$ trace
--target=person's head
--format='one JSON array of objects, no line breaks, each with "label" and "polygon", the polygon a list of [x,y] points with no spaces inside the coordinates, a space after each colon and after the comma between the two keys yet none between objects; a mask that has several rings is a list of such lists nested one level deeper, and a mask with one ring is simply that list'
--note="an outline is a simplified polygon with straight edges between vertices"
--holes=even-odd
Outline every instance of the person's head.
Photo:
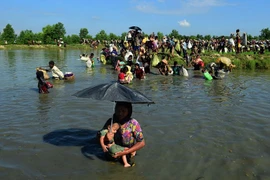
[{"label": "person's head", "polygon": [[120,127],[119,123],[113,123],[111,127],[111,124],[108,125],[108,130],[113,133],[116,133],[117,131]]},{"label": "person's head", "polygon": [[122,69],[123,74],[124,73],[128,72],[128,67],[126,66],[125,65]]},{"label": "person's head", "polygon": [[49,67],[52,68],[54,67],[54,61],[50,61],[49,63]]},{"label": "person's head", "polygon": [[94,57],[94,53],[91,53],[90,56],[90,58],[93,58]]},{"label": "person's head", "polygon": [[177,61],[174,61],[174,66],[177,66],[178,65]]},{"label": "person's head", "polygon": [[44,79],[44,75],[42,71],[38,71],[37,69],[36,74],[36,78],[39,80]]},{"label": "person's head", "polygon": [[123,122],[125,120],[129,120],[132,114],[132,104],[128,102],[117,102],[115,108],[115,114],[117,118],[119,121],[119,123]]},{"label": "person's head", "polygon": [[137,62],[135,65],[135,69],[139,69],[140,67],[140,66]]},{"label": "person's head", "polygon": [[198,54],[197,53],[196,58],[200,58],[200,55]]}]

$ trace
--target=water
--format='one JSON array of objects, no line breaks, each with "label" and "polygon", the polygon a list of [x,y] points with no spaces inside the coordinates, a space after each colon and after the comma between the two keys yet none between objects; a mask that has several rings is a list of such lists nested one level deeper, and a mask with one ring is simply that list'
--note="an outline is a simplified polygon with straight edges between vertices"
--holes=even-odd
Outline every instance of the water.
[{"label": "water", "polygon": [[[77,50],[0,50],[0,69],[2,76],[0,90],[0,97],[1,101],[0,112],[0,179],[7,179],[126,179],[250,179],[270,179],[269,163],[270,159],[270,129],[269,116],[270,100],[269,96],[270,80],[270,71],[234,71],[222,80],[208,81],[196,76],[187,78],[170,76],[148,75],[146,79],[141,81],[135,80],[129,87],[139,90],[153,100],[155,104],[150,106],[144,105],[134,105],[133,117],[139,121],[142,126],[147,145],[137,153],[135,167],[129,168],[124,168],[118,163],[104,161],[100,147],[96,144],[94,139],[96,132],[112,114],[114,102],[109,102],[77,98],[71,95],[87,87],[98,84],[115,81],[118,74],[112,70],[110,66],[103,66],[97,63],[94,69],[86,69],[84,62],[78,60],[79,54],[88,52]],[[48,95],[37,93],[37,81],[35,77],[35,68],[47,64],[51,59],[64,71],[72,71],[75,75],[75,82],[50,81],[55,85]]]}]

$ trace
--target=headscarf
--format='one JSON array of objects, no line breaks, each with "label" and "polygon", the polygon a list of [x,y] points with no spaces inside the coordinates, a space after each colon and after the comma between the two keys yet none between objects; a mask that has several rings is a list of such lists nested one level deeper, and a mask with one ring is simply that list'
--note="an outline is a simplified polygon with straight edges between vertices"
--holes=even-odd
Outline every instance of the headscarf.
[{"label": "headscarf", "polygon": [[[115,109],[117,109],[117,107],[122,106],[126,107],[128,110],[128,115],[124,118],[125,119],[119,120],[114,112],[113,116],[113,123],[115,123],[115,122],[120,124],[122,125],[129,121],[132,115],[132,104],[128,102],[116,102]],[[103,127],[103,129],[106,129],[111,123],[112,118],[110,118],[110,120],[109,118]]]},{"label": "headscarf", "polygon": [[128,81],[132,81],[133,79],[133,73],[131,71],[131,67],[128,65],[126,65],[127,69],[126,76],[125,80]]}]

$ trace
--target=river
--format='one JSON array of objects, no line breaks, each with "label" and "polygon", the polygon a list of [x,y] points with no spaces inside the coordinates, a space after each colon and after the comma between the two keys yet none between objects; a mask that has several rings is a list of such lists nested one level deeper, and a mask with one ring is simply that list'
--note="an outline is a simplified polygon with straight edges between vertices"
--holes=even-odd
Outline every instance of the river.
[{"label": "river", "polygon": [[[87,69],[84,62],[78,60],[81,53],[91,53],[81,50],[0,50],[0,69],[2,76],[0,90],[1,107],[0,112],[0,179],[64,179],[141,179],[183,179],[187,180],[206,179],[232,180],[245,179],[270,179],[269,163],[270,159],[270,98],[269,94],[270,84],[270,71],[241,71],[235,70],[222,80],[207,81],[200,77],[194,76],[192,70],[188,70],[191,76],[187,78],[176,76],[164,76],[153,74],[147,75],[145,80],[135,80],[128,86],[141,92],[153,100],[155,104],[149,106],[145,105],[133,105],[133,117],[139,121],[142,127],[146,142],[146,146],[140,150],[135,158],[135,166],[131,168],[124,168],[121,164],[105,161],[100,148],[94,140],[95,134],[112,115],[114,103],[110,102],[79,98],[71,96],[76,92],[87,87],[117,80],[117,74],[109,65],[105,66],[96,62],[95,68]],[[61,68],[64,72],[71,71],[75,74],[75,82],[51,81],[55,87],[47,94],[39,94],[37,90],[37,80],[35,76],[35,67],[48,65],[49,60],[54,60],[57,66]],[[92,51],[97,55],[99,51]]]}]

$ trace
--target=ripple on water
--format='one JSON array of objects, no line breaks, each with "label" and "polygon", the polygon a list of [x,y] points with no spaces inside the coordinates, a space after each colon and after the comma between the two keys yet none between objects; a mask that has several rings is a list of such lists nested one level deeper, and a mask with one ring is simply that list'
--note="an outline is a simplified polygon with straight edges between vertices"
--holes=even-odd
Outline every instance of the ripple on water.
[{"label": "ripple on water", "polygon": [[[104,161],[100,148],[93,140],[96,131],[100,129],[106,120],[112,116],[114,102],[100,101],[88,99],[79,99],[71,95],[84,88],[97,84],[115,81],[118,75],[108,66],[97,66],[91,70],[86,68],[83,62],[77,60],[81,50],[57,50],[19,51],[13,50],[6,53],[0,50],[0,55],[7,58],[0,62],[0,71],[11,75],[3,79],[0,89],[1,106],[0,111],[0,134],[1,138],[0,149],[1,155],[0,166],[3,171],[0,176],[9,179],[99,179],[120,177],[134,179],[196,179],[200,178],[209,179],[242,179],[250,178],[267,179],[270,173],[268,169],[270,136],[269,112],[270,107],[268,91],[270,86],[269,78],[270,74],[266,72],[257,72],[255,73],[234,71],[221,81],[209,81],[191,76],[186,78],[149,74],[145,80],[135,80],[129,87],[136,89],[150,97],[156,103],[150,106],[144,105],[133,105],[133,117],[139,121],[142,127],[147,145],[136,155],[136,166],[128,170],[117,164]],[[52,58],[60,65],[67,65],[63,71],[73,71],[75,75],[75,82],[69,83],[52,81],[55,87],[46,95],[37,94],[37,82],[35,78],[34,68],[48,63]]]}]

